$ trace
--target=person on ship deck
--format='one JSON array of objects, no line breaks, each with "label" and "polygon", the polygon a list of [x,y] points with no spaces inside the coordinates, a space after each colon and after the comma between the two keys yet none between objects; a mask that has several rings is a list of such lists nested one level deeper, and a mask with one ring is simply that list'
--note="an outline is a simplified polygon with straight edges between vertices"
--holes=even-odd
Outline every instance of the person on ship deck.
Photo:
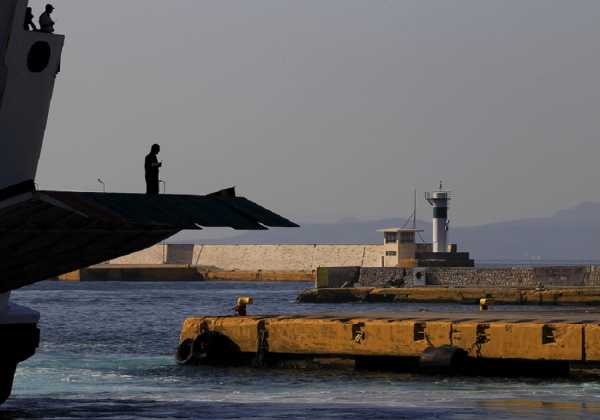
[{"label": "person on ship deck", "polygon": [[25,31],[37,31],[37,28],[33,21],[34,20],[34,16],[31,7],[27,7],[25,16],[24,27]]},{"label": "person on ship deck", "polygon": [[160,151],[160,147],[158,144],[154,144],[151,149],[150,153],[146,156],[145,161],[145,170],[146,190],[146,194],[151,195],[159,195],[159,170],[162,166],[162,162],[158,162],[157,156]]},{"label": "person on ship deck", "polygon": [[54,6],[48,3],[45,7],[45,12],[41,14],[39,19],[40,29],[41,32],[50,33],[54,33],[54,28],[55,22],[52,20],[51,15],[54,10]]}]

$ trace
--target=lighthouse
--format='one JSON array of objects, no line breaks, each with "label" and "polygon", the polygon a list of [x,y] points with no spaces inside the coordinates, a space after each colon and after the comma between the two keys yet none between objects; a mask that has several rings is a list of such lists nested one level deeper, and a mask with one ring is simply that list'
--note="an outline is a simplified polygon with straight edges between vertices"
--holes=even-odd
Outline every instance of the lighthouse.
[{"label": "lighthouse", "polygon": [[439,189],[436,191],[426,193],[425,196],[426,201],[433,207],[433,243],[432,245],[434,253],[448,253],[448,232],[449,228],[448,213],[448,205],[451,198],[451,192],[447,190],[444,190],[442,182],[440,182]]}]

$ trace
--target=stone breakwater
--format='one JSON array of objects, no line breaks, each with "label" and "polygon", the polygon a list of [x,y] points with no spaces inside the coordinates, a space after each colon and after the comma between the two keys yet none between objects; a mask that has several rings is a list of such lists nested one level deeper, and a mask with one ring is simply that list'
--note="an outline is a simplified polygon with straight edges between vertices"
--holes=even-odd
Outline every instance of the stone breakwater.
[{"label": "stone breakwater", "polygon": [[539,267],[517,268],[489,268],[455,269],[434,269],[427,273],[427,284],[433,286],[456,287],[507,287],[528,288],[537,287],[541,285],[545,287],[562,287],[566,286],[577,287],[600,287],[600,266],[574,266],[572,267]]},{"label": "stone breakwater", "polygon": [[320,267],[317,273],[317,288],[366,287],[379,288],[391,287],[400,288],[408,288],[422,286],[453,288],[475,287],[494,288],[536,288],[541,286],[546,288],[557,287],[600,287],[600,266],[569,266],[564,267],[464,268],[428,268],[420,271],[425,283],[417,284],[414,271],[391,267],[385,268],[355,267]]},{"label": "stone breakwater", "polygon": [[215,267],[225,271],[231,270],[248,271],[312,271],[324,266],[347,266],[376,267],[381,265],[382,245],[186,245],[170,244],[168,245],[157,245],[142,251],[110,261],[111,264],[126,265],[180,264],[200,266]]},{"label": "stone breakwater", "polygon": [[115,265],[155,265],[167,264],[200,267],[210,267],[209,271],[226,272],[230,271],[247,272],[253,277],[259,272],[291,273],[296,272],[311,273],[319,268],[316,286],[322,288],[359,287],[412,287],[425,286],[458,288],[467,287],[510,288],[561,287],[600,287],[600,267],[591,266],[543,267],[458,268],[433,268],[419,269],[422,277],[417,281],[415,271],[392,267],[381,267],[382,245],[198,245],[170,244],[157,246],[108,262]]}]

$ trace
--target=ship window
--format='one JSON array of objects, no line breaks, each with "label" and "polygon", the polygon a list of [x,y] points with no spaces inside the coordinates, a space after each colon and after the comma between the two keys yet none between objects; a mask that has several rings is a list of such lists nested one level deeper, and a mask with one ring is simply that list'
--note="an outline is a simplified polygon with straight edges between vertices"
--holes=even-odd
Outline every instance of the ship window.
[{"label": "ship window", "polygon": [[29,52],[27,59],[27,64],[28,68],[31,72],[38,73],[44,71],[47,67],[50,61],[51,54],[51,50],[50,46],[47,42],[39,41],[34,43]]}]

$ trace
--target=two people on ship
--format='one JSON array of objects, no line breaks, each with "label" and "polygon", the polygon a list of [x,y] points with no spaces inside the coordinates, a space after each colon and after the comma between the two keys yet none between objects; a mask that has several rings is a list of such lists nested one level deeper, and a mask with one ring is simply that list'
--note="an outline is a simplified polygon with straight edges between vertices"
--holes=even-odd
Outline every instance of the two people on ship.
[{"label": "two people on ship", "polygon": [[[51,17],[54,10],[54,6],[48,3],[45,7],[45,11],[40,15],[39,22],[39,31],[46,33],[54,33],[54,27],[55,23]],[[27,7],[26,12],[24,26],[25,31],[38,31],[38,29],[34,23],[34,16],[33,11],[31,7]]]}]

